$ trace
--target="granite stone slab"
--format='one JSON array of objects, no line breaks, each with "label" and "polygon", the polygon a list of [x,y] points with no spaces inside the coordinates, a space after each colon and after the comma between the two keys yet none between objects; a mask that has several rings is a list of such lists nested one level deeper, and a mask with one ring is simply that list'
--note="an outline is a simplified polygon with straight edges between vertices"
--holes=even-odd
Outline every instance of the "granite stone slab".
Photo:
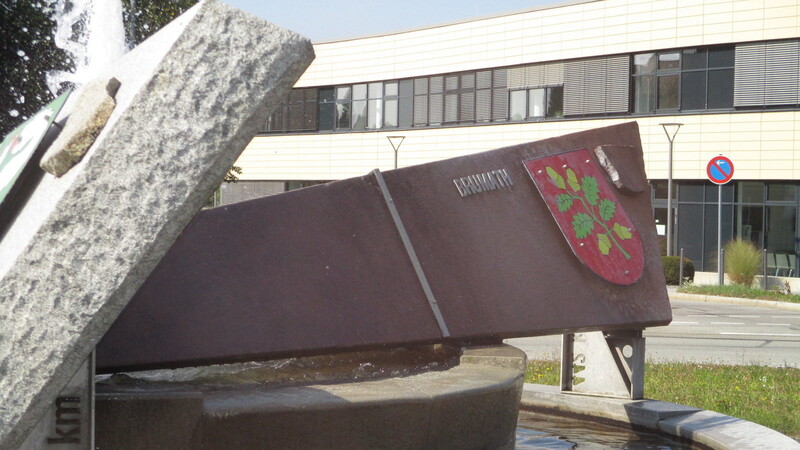
[{"label": "granite stone slab", "polygon": [[213,0],[199,3],[114,64],[102,77],[114,77],[122,83],[116,97],[117,105],[99,136],[80,162],[60,178],[45,174],[0,242],[0,449],[16,448],[99,340],[192,217],[202,206],[246,145],[313,59],[313,48],[307,39]]}]

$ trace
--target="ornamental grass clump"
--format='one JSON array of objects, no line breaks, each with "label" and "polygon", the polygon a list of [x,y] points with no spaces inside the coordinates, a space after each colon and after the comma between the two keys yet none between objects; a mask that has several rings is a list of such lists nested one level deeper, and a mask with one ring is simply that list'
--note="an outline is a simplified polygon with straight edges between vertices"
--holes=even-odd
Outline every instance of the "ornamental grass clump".
[{"label": "ornamental grass clump", "polygon": [[760,273],[762,262],[761,254],[752,242],[737,239],[727,243],[724,248],[724,269],[730,280],[734,283],[750,287],[754,280],[756,275]]},{"label": "ornamental grass clump", "polygon": [[[680,284],[680,256],[662,256],[662,265],[664,270],[665,280],[668,285],[676,285]],[[684,257],[684,272],[683,274],[684,282],[691,282],[694,280],[695,268],[692,261],[689,259]]]}]

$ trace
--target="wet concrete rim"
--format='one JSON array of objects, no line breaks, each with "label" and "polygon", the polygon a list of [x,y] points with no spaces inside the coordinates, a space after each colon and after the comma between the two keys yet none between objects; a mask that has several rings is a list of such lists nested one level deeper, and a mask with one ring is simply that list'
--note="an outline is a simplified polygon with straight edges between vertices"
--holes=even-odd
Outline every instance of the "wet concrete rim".
[{"label": "wet concrete rim", "polygon": [[688,440],[694,444],[717,449],[764,448],[800,449],[800,443],[781,433],[758,424],[712,411],[704,410],[674,403],[652,400],[631,400],[614,398],[562,393],[559,387],[553,386],[525,383],[520,405],[521,409],[573,415],[636,426],[664,434]]}]

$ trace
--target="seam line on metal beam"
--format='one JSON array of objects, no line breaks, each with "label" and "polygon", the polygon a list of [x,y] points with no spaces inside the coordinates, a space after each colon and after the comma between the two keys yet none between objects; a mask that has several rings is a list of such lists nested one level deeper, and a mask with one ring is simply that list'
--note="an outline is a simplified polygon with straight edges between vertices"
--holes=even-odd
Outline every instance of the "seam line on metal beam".
[{"label": "seam line on metal beam", "polygon": [[386,204],[408,255],[433,313],[441,331],[443,337],[449,337],[450,333],[444,320],[428,281],[423,271],[420,263],[389,191],[380,171],[376,169],[372,172],[375,177]]}]

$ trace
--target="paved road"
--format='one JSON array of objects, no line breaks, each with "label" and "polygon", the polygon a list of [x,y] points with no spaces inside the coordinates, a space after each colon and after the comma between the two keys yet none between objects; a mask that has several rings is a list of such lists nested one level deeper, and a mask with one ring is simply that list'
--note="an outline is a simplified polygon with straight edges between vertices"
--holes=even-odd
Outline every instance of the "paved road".
[{"label": "paved road", "polygon": [[[657,361],[691,361],[741,365],[750,364],[800,368],[800,312],[766,308],[676,300],[672,300],[673,322],[668,326],[647,329],[644,334],[647,340],[646,347],[647,359]],[[522,349],[533,359],[560,359],[560,336],[546,336],[548,337],[512,339],[506,342]]]}]

